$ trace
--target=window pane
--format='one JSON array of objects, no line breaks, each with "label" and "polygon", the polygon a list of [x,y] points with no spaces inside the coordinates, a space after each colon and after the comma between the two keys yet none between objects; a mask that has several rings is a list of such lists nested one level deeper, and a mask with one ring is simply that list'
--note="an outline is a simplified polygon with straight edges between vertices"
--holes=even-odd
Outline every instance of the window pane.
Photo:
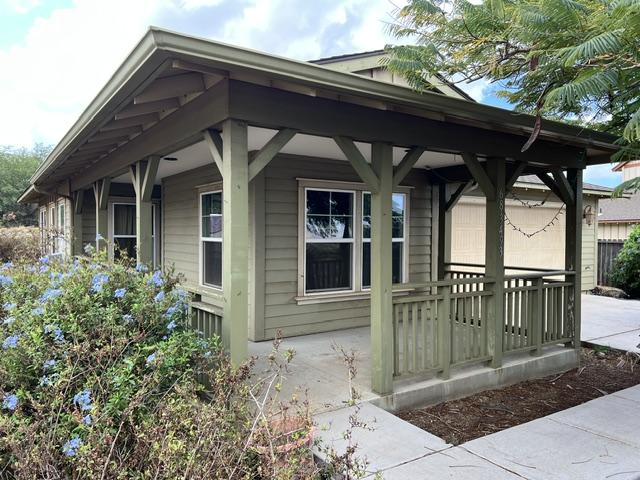
[{"label": "window pane", "polygon": [[331,215],[333,216],[337,215],[344,216],[351,216],[352,214],[353,203],[352,198],[352,193],[346,192],[331,192]]},{"label": "window pane", "polygon": [[222,285],[222,242],[203,242],[203,282],[208,285],[219,287]]},{"label": "window pane", "polygon": [[393,194],[392,199],[392,234],[393,238],[403,238],[404,222],[405,200],[405,196],[402,194]]},{"label": "window pane", "polygon": [[114,238],[114,258],[118,259],[122,258],[124,253],[128,258],[135,259],[136,257],[136,238]]},{"label": "window pane", "polygon": [[[403,283],[403,242],[394,242],[392,245],[392,284]],[[362,286],[367,288],[371,286],[371,244],[368,242],[363,243],[362,256]]]},{"label": "window pane", "polygon": [[326,191],[306,190],[306,209],[308,215],[330,215],[330,200],[331,192]]},{"label": "window pane", "polygon": [[207,238],[222,238],[222,194],[218,191],[217,193],[213,193],[202,195],[202,207],[201,230],[202,237]]},{"label": "window pane", "polygon": [[135,205],[128,205],[116,204],[113,206],[114,210],[114,229],[113,236],[124,235],[136,235],[136,209]]},{"label": "window pane", "polygon": [[306,247],[306,292],[329,290],[350,290],[352,286],[352,244],[348,243],[309,243]]}]

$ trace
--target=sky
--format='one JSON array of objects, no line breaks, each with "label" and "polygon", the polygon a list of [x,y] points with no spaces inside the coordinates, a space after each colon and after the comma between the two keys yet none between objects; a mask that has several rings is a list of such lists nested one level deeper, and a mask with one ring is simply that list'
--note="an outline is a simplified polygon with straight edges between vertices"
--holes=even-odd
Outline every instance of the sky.
[{"label": "sky", "polygon": [[[4,106],[0,120],[0,145],[31,147],[34,143],[54,144],[58,142],[151,25],[302,60],[306,60],[347,53],[379,49],[394,41],[387,33],[386,25],[392,20],[393,11],[405,0],[54,0],[0,0],[0,105]],[[509,109],[508,103],[493,95],[494,86],[482,81],[470,85],[460,85],[477,101]],[[584,181],[613,187],[621,180],[608,164],[587,169]]]}]

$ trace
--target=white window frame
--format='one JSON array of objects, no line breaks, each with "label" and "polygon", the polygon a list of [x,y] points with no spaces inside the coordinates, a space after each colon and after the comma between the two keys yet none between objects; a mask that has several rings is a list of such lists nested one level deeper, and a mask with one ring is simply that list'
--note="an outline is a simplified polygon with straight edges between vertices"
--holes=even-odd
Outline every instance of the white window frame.
[{"label": "white window frame", "polygon": [[[110,202],[109,223],[109,256],[112,261],[115,257],[115,238],[132,238],[136,239],[136,248],[137,246],[137,235],[115,235],[115,206],[120,205],[130,205],[136,208],[136,204],[135,201],[118,200],[116,201]],[[158,224],[157,212],[158,210],[156,202],[152,202],[152,252],[154,268],[159,265],[159,260],[157,256],[158,244],[157,230]]]},{"label": "white window frame", "polygon": [[54,243],[55,253],[62,254],[67,254],[67,213],[66,202],[63,200],[59,200],[56,205],[56,219],[57,229]]},{"label": "white window frame", "polygon": [[54,254],[56,247],[55,235],[57,226],[56,221],[56,207],[55,203],[50,203],[48,207],[48,222],[47,247],[47,254]]},{"label": "white window frame", "polygon": [[[357,191],[353,189],[335,188],[327,188],[311,186],[305,186],[303,195],[304,203],[302,206],[304,213],[304,221],[302,225],[302,241],[304,245],[302,262],[303,270],[303,291],[305,296],[314,296],[331,295],[349,293],[356,291],[356,258],[358,254],[356,251],[357,241],[356,243],[357,203]],[[306,209],[307,193],[309,190],[314,191],[319,191],[348,193],[352,194],[352,227],[353,233],[351,239],[307,239],[307,207]],[[306,261],[307,249],[306,247],[308,243],[348,243],[352,245],[351,266],[351,289],[335,289],[307,292],[306,287]]]},{"label": "white window frame", "polygon": [[[402,261],[402,275],[401,284],[407,283],[408,274],[407,235],[407,225],[409,195],[408,193],[399,191],[393,191],[392,194],[397,195],[403,195],[404,199],[403,226],[403,237],[401,238],[392,237],[392,243],[402,243],[403,245],[401,263]],[[361,258],[361,265],[363,265],[364,254],[363,253],[363,248],[365,243],[371,243],[371,238],[364,238],[364,228],[362,228],[362,239],[360,252]],[[362,204],[360,219],[362,225],[364,222],[364,198],[366,194],[371,195],[371,191],[362,191],[361,206]],[[363,285],[362,280],[363,267],[361,268],[361,277],[360,279],[362,291],[370,291],[372,287]]]},{"label": "white window frame", "polygon": [[[217,292],[222,292],[224,287],[223,283],[224,271],[221,277],[220,286],[208,284],[204,282],[204,242],[217,242],[221,244],[222,259],[224,256],[224,245],[223,241],[224,231],[224,225],[223,228],[223,235],[220,237],[202,237],[202,219],[203,215],[202,208],[202,202],[205,195],[215,194],[219,193],[221,196],[221,200],[223,200],[223,190],[219,187],[214,187],[211,189],[204,190],[199,192],[198,199],[198,249],[199,253],[198,257],[199,273],[199,283],[200,287],[213,290]],[[223,220],[223,215],[221,212],[220,216]]]},{"label": "white window frame", "polygon": [[39,210],[40,237],[41,244],[41,248],[42,252],[47,253],[47,244],[46,244],[48,236],[47,227],[48,229],[48,214],[46,206],[41,206]]},{"label": "white window frame", "polygon": [[[358,182],[323,180],[304,178],[297,178],[298,184],[298,292],[296,299],[299,304],[306,303],[307,300],[313,303],[345,299],[343,300],[366,298],[370,295],[371,288],[362,286],[363,236],[363,203],[364,193],[370,191],[366,184]],[[354,192],[354,200],[353,249],[352,290],[346,290],[314,291],[306,292],[306,222],[307,218],[306,205],[306,190]],[[411,190],[414,188],[406,185],[394,188],[393,193],[405,195],[405,209],[403,235],[403,260],[402,284],[396,284],[395,290],[401,291],[400,285],[408,283],[410,277],[409,272],[409,261],[411,253],[410,241],[411,215]],[[321,240],[334,244],[333,239]]]}]

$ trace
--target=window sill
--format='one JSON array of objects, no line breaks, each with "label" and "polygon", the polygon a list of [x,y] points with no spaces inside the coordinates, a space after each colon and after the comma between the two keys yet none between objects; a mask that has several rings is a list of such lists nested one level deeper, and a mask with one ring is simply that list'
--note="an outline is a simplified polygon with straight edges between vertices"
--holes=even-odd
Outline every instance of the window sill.
[{"label": "window sill", "polygon": [[190,293],[201,296],[206,297],[206,299],[222,303],[224,299],[223,298],[222,291],[211,287],[197,286],[187,285],[183,287],[183,288]]},{"label": "window sill", "polygon": [[[308,294],[304,296],[295,297],[296,305],[307,305],[338,302],[347,301],[369,300],[371,295],[371,291],[361,291],[357,292],[339,293]],[[414,288],[406,284],[399,284],[393,287],[393,295],[394,297],[406,295],[414,289]]]}]

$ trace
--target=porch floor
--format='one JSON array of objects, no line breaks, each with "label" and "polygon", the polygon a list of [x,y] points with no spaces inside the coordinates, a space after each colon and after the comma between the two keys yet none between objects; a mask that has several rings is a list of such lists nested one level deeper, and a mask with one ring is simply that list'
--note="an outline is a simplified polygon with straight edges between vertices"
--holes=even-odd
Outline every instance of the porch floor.
[{"label": "porch floor", "polygon": [[[393,411],[418,405],[433,404],[449,399],[462,397],[489,388],[496,388],[534,377],[539,377],[570,369],[576,365],[577,357],[574,350],[560,347],[546,348],[540,357],[532,357],[528,353],[507,355],[501,368],[495,369],[482,364],[470,366],[452,371],[450,380],[436,378],[404,378],[394,381],[394,393],[383,398],[371,391],[370,342],[370,327],[357,328],[288,338],[283,339],[280,350],[294,349],[296,353],[284,381],[281,397],[285,401],[295,394],[302,398],[306,392],[313,414],[344,407],[349,398],[348,368],[339,350],[340,346],[347,352],[355,351],[357,373],[354,384],[363,401],[368,401],[387,410]],[[255,372],[261,374],[268,369],[268,356],[272,349],[272,341],[259,342],[249,342],[249,354],[257,358]]]}]

